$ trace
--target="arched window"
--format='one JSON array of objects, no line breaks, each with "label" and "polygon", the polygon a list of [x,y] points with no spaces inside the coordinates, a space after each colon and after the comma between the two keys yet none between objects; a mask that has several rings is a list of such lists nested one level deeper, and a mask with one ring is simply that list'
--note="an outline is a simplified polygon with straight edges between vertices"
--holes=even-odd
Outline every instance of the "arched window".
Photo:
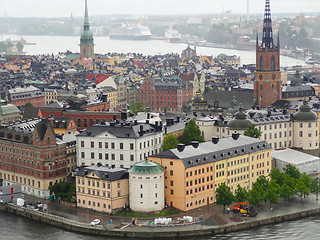
[{"label": "arched window", "polygon": [[81,127],[81,119],[79,117],[77,120],[77,126],[80,127]]},{"label": "arched window", "polygon": [[271,58],[271,71],[275,71],[275,59],[273,55]]},{"label": "arched window", "polygon": [[263,56],[260,56],[259,66],[259,70],[262,71],[264,70],[264,61]]},{"label": "arched window", "polygon": [[93,119],[90,119],[90,126],[94,125],[93,124]]},{"label": "arched window", "polygon": [[99,124],[100,123],[100,119],[96,119],[96,123]]},{"label": "arched window", "polygon": [[87,119],[85,119],[87,118],[83,119],[84,123],[84,127],[87,128]]},{"label": "arched window", "polygon": [[47,144],[49,145],[51,140],[49,136],[47,138]]},{"label": "arched window", "polygon": [[274,90],[274,84],[272,84],[272,90]]},{"label": "arched window", "polygon": [[260,88],[261,92],[263,88],[263,87],[261,83]]},{"label": "arched window", "polygon": [[86,49],[83,49],[83,53],[85,56],[86,52]]}]

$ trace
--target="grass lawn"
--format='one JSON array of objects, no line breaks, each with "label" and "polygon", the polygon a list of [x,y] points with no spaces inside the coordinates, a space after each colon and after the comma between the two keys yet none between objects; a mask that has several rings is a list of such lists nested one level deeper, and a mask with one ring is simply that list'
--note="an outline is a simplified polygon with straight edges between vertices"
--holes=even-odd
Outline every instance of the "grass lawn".
[{"label": "grass lawn", "polygon": [[121,211],[116,214],[116,216],[131,217],[152,217],[165,216],[170,215],[177,214],[179,211],[175,209],[167,209],[160,212],[145,213],[141,213],[129,212],[125,210]]}]

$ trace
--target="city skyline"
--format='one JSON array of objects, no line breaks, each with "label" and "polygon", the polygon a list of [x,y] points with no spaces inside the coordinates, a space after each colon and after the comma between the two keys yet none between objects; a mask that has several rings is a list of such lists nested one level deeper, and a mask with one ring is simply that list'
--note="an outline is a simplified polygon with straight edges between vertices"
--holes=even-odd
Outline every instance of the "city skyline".
[{"label": "city skyline", "polygon": [[[151,5],[149,0],[138,0],[134,1],[128,0],[120,0],[115,2],[102,0],[88,0],[89,13],[91,16],[100,15],[125,14],[141,15],[172,14],[205,14],[220,13],[228,11],[232,13],[247,13],[247,0],[199,0],[196,5],[194,1],[186,0],[176,0],[172,1],[168,0],[154,0]],[[2,7],[1,17],[7,16],[10,17],[69,17],[71,14],[76,17],[83,17],[84,9],[84,0],[47,1],[35,0],[23,1],[25,0],[3,0]],[[292,0],[283,0],[279,1],[271,1],[271,5],[272,13],[288,13],[311,12],[315,12],[315,9],[320,9],[320,1],[316,0],[308,0],[304,1]],[[250,14],[259,14],[263,13],[265,0],[254,1],[250,0],[249,11]]]}]

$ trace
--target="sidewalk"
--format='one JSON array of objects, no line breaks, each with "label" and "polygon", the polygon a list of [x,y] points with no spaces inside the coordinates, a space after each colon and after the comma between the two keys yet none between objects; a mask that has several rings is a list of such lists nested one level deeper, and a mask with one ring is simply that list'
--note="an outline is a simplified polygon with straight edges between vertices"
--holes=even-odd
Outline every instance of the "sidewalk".
[{"label": "sidewalk", "polygon": [[[255,218],[244,217],[240,217],[239,214],[227,213],[223,210],[222,206],[211,205],[187,212],[182,212],[177,214],[163,217],[169,217],[174,220],[179,217],[188,216],[197,217],[202,216],[204,220],[201,224],[190,225],[181,227],[174,227],[177,228],[181,228],[196,229],[215,226],[227,225],[247,221],[264,219],[305,210],[309,210],[317,208],[320,208],[320,200],[316,201],[314,195],[311,195],[306,198],[302,198],[302,203],[299,197],[294,197],[288,201],[281,200],[278,204],[272,204],[272,210],[270,210],[270,204],[263,202],[257,207],[258,214]],[[60,216],[72,220],[83,223],[89,223],[93,220],[99,217],[102,225],[110,225],[110,221],[112,220],[112,227],[116,227],[122,224],[131,222],[132,217],[126,217],[114,216],[104,213],[94,212],[89,210],[64,206],[50,201],[48,208],[48,213]],[[34,202],[40,201],[45,204],[48,200],[39,199],[25,195],[26,203],[31,201]],[[139,223],[145,222],[148,220],[153,220],[159,217],[147,217],[149,218],[137,217]],[[140,229],[139,227],[129,226],[130,230],[135,229],[133,228]]]}]

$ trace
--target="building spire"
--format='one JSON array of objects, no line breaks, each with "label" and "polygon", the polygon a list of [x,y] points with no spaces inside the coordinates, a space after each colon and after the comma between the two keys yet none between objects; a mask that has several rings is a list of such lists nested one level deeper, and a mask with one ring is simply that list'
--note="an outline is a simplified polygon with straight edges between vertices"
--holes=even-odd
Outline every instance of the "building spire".
[{"label": "building spire", "polygon": [[89,29],[90,25],[89,22],[88,11],[87,4],[87,0],[85,0],[85,11],[84,26],[84,30],[85,30]]},{"label": "building spire", "polygon": [[278,31],[277,44],[278,47],[280,47],[280,42],[279,29]]},{"label": "building spire", "polygon": [[274,48],[273,38],[272,25],[271,15],[270,4],[270,0],[266,0],[265,7],[264,19],[263,24],[263,35],[262,44],[262,48],[266,48],[267,46],[270,50],[270,48]]},{"label": "building spire", "polygon": [[257,31],[256,38],[256,46],[258,47],[259,46],[259,42],[258,33]]}]

